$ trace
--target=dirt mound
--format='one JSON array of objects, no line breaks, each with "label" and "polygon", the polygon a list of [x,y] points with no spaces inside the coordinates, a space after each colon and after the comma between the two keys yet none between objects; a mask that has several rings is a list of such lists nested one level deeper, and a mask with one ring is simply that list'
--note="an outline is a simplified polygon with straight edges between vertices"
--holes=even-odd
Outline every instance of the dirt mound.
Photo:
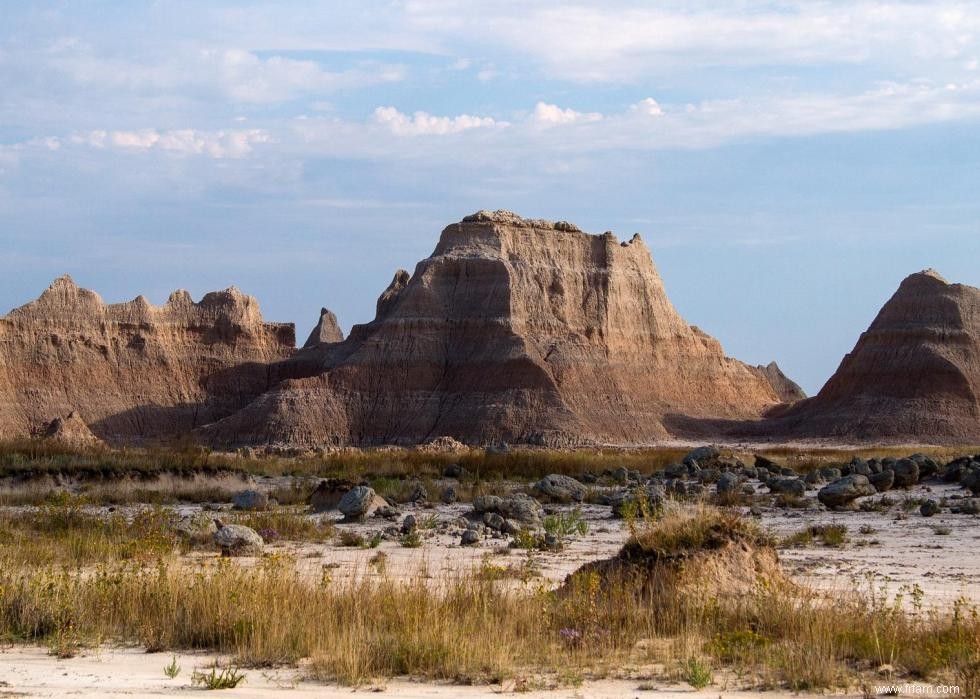
[{"label": "dirt mound", "polygon": [[719,342],[684,321],[670,302],[647,249],[638,235],[622,243],[611,233],[590,236],[569,223],[524,219],[510,212],[480,212],[446,228],[433,254],[418,264],[413,275],[400,271],[378,300],[375,320],[355,327],[344,342],[308,348],[275,369],[284,382],[239,413],[203,430],[204,440],[220,445],[251,443],[357,444],[420,444],[443,434],[470,444],[511,442],[563,447],[588,442],[645,443],[671,436],[665,418],[672,414],[736,419],[757,417],[780,401],[785,389],[775,387],[767,374],[725,356]]},{"label": "dirt mound", "polygon": [[876,440],[880,439],[969,442],[980,440],[980,289],[959,284],[950,284],[932,269],[907,277],[820,392],[785,412],[781,418],[764,426],[771,433],[796,437],[820,437],[847,440]]},{"label": "dirt mound", "polygon": [[72,411],[64,417],[57,417],[48,424],[44,431],[44,438],[60,442],[73,447],[93,447],[105,444],[93,434],[86,423],[76,412]]},{"label": "dirt mound", "polygon": [[234,412],[270,387],[267,363],[286,358],[294,352],[295,340],[293,325],[264,323],[255,299],[234,288],[208,294],[196,304],[185,290],[174,292],[164,306],[153,306],[143,297],[121,304],[105,304],[96,293],[78,287],[70,277],[60,277],[37,299],[0,318],[0,438],[43,434],[52,415],[66,415],[73,411],[98,436],[112,443],[187,434],[191,429]]},{"label": "dirt mound", "polygon": [[[765,536],[735,517],[700,513],[689,515],[670,515],[666,525],[640,525],[650,528],[631,539],[614,558],[587,563],[567,577],[562,590],[564,594],[573,594],[584,585],[594,584],[590,579],[598,576],[601,588],[629,590],[656,605],[676,602],[678,594],[692,599],[736,600],[741,597],[756,594],[762,589],[772,589],[793,584],[779,563],[775,548]],[[662,536],[659,527],[674,529]]]}]

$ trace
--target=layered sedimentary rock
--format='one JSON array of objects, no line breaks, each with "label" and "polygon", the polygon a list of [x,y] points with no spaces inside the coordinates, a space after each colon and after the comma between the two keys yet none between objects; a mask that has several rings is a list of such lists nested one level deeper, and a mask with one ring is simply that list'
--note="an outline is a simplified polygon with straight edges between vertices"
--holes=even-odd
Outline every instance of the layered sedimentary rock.
[{"label": "layered sedimentary rock", "polygon": [[343,340],[343,333],[339,326],[336,316],[326,308],[322,308],[320,316],[317,324],[312,331],[303,347],[305,348],[314,347],[318,345],[339,342]]},{"label": "layered sedimentary rock", "polygon": [[63,417],[57,417],[47,425],[43,434],[44,438],[59,442],[69,446],[78,447],[92,447],[100,445],[102,441],[93,434],[87,425],[77,413],[72,412]]},{"label": "layered sedimentary rock", "polygon": [[959,284],[950,284],[932,269],[907,277],[817,396],[791,407],[780,419],[764,424],[761,429],[777,435],[855,440],[880,439],[975,442],[980,439],[980,289]]},{"label": "layered sedimentary rock", "polygon": [[72,413],[97,436],[108,441],[119,442],[179,435],[232,413],[269,388],[269,365],[294,353],[295,337],[293,325],[264,323],[256,301],[234,288],[209,294],[196,304],[186,291],[176,291],[162,307],[152,306],[143,296],[127,303],[105,304],[96,293],[80,288],[67,276],[57,280],[37,299],[0,318],[0,437],[39,435],[54,418]]},{"label": "layered sedimentary rock", "polygon": [[487,443],[501,440],[559,445],[586,441],[640,443],[668,437],[671,415],[747,419],[780,402],[785,386],[774,387],[767,373],[725,356],[719,342],[684,321],[670,303],[648,251],[638,235],[623,243],[610,233],[589,236],[570,223],[526,220],[508,212],[481,212],[445,229],[433,254],[418,264],[413,275],[400,271],[379,299],[375,321],[354,328],[345,342],[308,348],[274,369],[283,382],[238,413],[201,431],[202,438],[215,443],[271,442],[335,444],[421,443],[445,434],[469,443]]}]

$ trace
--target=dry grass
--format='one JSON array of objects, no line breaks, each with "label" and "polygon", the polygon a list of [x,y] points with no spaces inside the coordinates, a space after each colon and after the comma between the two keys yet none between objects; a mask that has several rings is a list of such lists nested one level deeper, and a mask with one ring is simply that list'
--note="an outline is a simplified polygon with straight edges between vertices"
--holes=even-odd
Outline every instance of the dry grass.
[{"label": "dry grass", "polygon": [[[164,553],[176,544],[166,538],[157,549],[145,546],[147,532],[167,530],[155,520],[137,525],[112,524],[106,535],[110,554],[99,565],[65,569],[60,558],[29,555],[40,548],[64,546],[65,532],[78,531],[92,537],[99,528],[75,513],[51,511],[25,525],[7,521],[1,531],[30,531],[33,535],[5,541],[0,552],[0,640],[48,643],[53,653],[70,656],[81,644],[135,642],[154,650],[200,649],[233,655],[237,663],[251,667],[308,661],[310,677],[358,685],[379,677],[405,675],[462,682],[498,680],[537,671],[563,677],[610,673],[621,667],[661,667],[664,678],[705,677],[691,668],[736,668],[749,684],[800,689],[855,686],[861,676],[887,663],[904,676],[957,685],[976,695],[980,673],[980,622],[975,611],[961,602],[947,615],[923,612],[915,590],[896,600],[873,588],[829,596],[792,585],[771,584],[761,578],[743,594],[725,595],[707,575],[698,587],[662,585],[656,567],[643,580],[603,578],[597,571],[585,572],[558,594],[542,588],[533,576],[488,568],[441,581],[364,578],[333,581],[327,569],[317,582],[301,576],[293,559],[270,555],[251,568],[225,559],[198,568],[165,554],[154,560],[116,555],[128,538],[142,549]],[[662,518],[637,521],[633,549],[660,557],[693,561],[730,547],[764,550],[769,540],[753,525],[727,512],[703,506],[689,511],[670,509]],[[97,560],[90,550],[75,561]]]}]

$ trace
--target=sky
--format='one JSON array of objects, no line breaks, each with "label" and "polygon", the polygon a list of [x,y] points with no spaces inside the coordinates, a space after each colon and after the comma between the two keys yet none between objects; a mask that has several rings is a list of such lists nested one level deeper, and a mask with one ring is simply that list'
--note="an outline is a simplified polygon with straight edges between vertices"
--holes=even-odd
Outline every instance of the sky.
[{"label": "sky", "polygon": [[398,268],[409,269],[433,251],[442,227],[480,209],[511,209],[527,217],[570,220],[589,232],[641,233],[683,317],[720,339],[727,354],[752,363],[775,361],[811,394],[818,390],[906,275],[931,266],[951,280],[980,287],[980,2],[797,2],[414,0],[379,2],[74,0],[70,2],[0,0],[0,313],[29,301],[64,272],[113,303],[143,294],[160,304],[178,287],[196,296],[234,284],[258,298],[267,320],[295,322],[302,343],[324,305],[335,311],[344,329],[372,319],[376,299]]}]

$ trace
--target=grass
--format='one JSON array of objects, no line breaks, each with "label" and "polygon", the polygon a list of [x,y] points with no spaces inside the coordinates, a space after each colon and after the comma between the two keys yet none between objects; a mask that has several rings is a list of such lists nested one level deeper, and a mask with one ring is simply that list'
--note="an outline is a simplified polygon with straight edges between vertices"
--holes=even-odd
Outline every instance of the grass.
[{"label": "grass", "polygon": [[[818,541],[825,546],[833,548],[840,548],[848,541],[846,525],[835,523],[830,524],[818,524],[806,526],[799,531],[783,539],[782,545],[789,547],[805,547]],[[873,529],[868,532],[862,531],[862,533],[873,533]]]},{"label": "grass", "polygon": [[[487,562],[473,574],[430,580],[420,576],[402,581],[379,576],[337,580],[301,577],[293,559],[280,555],[267,557],[251,568],[225,559],[199,568],[166,556],[152,562],[110,559],[80,570],[9,554],[0,570],[0,641],[42,643],[67,656],[83,646],[107,642],[139,644],[153,650],[200,650],[231,655],[239,668],[305,663],[309,677],[358,685],[376,678],[403,675],[460,682],[496,681],[530,671],[601,676],[623,666],[686,668],[692,679],[703,678],[698,663],[710,673],[733,667],[758,686],[816,689],[851,686],[861,674],[889,664],[906,677],[976,688],[980,682],[980,625],[976,610],[959,601],[949,614],[923,611],[914,591],[890,598],[877,588],[828,595],[796,586],[757,585],[741,596],[719,596],[709,580],[699,591],[670,586],[651,589],[657,577],[611,584],[591,572],[556,594],[537,584],[524,566],[495,566]],[[770,540],[757,526],[728,512],[705,507],[638,521],[632,549],[668,558],[699,555],[727,545],[765,547]],[[18,546],[37,547],[37,537]],[[42,540],[53,536],[53,528],[44,530]]]}]

